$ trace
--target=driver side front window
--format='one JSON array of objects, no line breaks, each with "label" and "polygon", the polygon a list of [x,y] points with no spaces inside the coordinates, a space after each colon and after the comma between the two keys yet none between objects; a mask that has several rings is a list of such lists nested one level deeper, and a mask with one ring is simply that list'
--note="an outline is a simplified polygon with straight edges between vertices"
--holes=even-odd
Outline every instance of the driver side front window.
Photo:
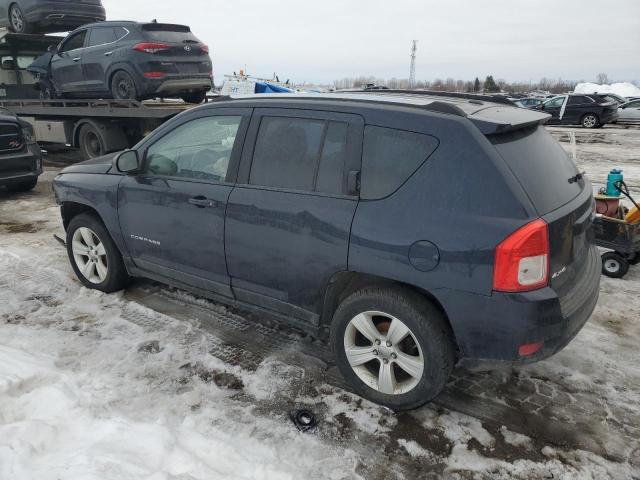
[{"label": "driver side front window", "polygon": [[219,182],[225,181],[234,144],[242,120],[242,116],[212,116],[194,120],[184,124],[169,133],[154,144],[147,150],[148,175],[179,177]]},{"label": "driver side front window", "polygon": [[69,52],[70,51],[79,49],[84,47],[85,38],[88,31],[84,30],[73,35],[66,40],[62,45],[59,51],[61,53]]}]

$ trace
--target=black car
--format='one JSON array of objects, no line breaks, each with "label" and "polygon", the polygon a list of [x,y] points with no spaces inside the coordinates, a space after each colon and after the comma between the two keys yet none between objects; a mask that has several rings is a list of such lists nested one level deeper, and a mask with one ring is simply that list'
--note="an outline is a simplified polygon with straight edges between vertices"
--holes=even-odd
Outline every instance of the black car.
[{"label": "black car", "polygon": [[0,108],[0,187],[6,187],[11,191],[27,191],[33,189],[37,184],[38,178],[42,171],[41,150],[36,142],[32,126],[19,118],[4,108]]},{"label": "black car", "polygon": [[0,27],[6,27],[17,33],[43,33],[62,32],[72,30],[86,24],[107,19],[101,0],[0,0]]},{"label": "black car", "polygon": [[541,99],[533,97],[524,97],[526,98],[515,99],[514,102],[517,106],[524,108],[535,109],[535,108],[540,106],[543,102]]},{"label": "black car", "polygon": [[585,128],[599,128],[606,124],[616,122],[618,115],[618,106],[616,102],[608,100],[597,95],[569,94],[564,95],[558,95],[535,108],[551,115],[549,124],[564,125],[581,125]]},{"label": "black car", "polygon": [[102,22],[85,26],[73,32],[47,54],[36,60],[29,70],[38,75],[41,90],[44,97],[111,97],[116,99],[139,100],[156,97],[178,97],[189,103],[201,103],[212,86],[212,64],[209,54],[209,48],[196,37],[187,26],[157,23],[117,22]]},{"label": "black car", "polygon": [[144,277],[178,286],[228,304],[251,308],[287,320],[331,343],[342,374],[362,396],[396,409],[412,408],[432,399],[442,390],[455,363],[484,368],[538,361],[563,349],[587,322],[598,300],[601,260],[589,234],[594,214],[592,187],[544,127],[548,115],[485,100],[380,91],[376,93],[289,94],[216,101],[188,111],[166,123],[131,150],[68,167],[55,179],[54,187],[67,235],[67,248],[72,268],[84,286],[110,293],[126,287],[129,277]]}]

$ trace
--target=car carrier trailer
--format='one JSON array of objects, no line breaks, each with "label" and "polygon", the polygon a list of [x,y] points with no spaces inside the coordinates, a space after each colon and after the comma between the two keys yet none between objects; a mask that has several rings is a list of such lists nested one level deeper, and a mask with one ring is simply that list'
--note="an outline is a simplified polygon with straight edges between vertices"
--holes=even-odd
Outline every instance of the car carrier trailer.
[{"label": "car carrier trailer", "polygon": [[18,100],[0,100],[0,106],[8,110],[33,125],[36,139],[41,144],[62,144],[79,149],[83,159],[91,159],[108,153],[125,149],[134,145],[147,134],[172,117],[193,106],[186,103],[153,101],[140,102],[132,100],[94,100],[74,99],[54,100]]},{"label": "car carrier trailer", "polygon": [[48,35],[11,33],[4,29],[0,29],[0,106],[8,110],[33,125],[37,141],[41,144],[62,144],[79,149],[84,160],[133,146],[145,135],[169,119],[193,105],[180,102],[166,101],[149,101],[86,99],[41,100],[36,78],[25,69],[37,57],[47,52],[48,48],[59,43],[62,37]]}]

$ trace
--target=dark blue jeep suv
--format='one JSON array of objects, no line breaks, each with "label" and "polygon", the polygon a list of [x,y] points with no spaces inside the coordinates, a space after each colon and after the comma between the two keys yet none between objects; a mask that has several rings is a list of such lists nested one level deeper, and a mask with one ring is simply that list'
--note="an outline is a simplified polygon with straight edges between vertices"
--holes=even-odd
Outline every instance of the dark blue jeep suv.
[{"label": "dark blue jeep suv", "polygon": [[541,360],[559,351],[579,332],[595,308],[599,292],[600,258],[590,239],[594,207],[592,187],[542,125],[549,116],[482,99],[391,92],[275,95],[220,100],[182,113],[139,143],[134,149],[69,167],[55,179],[55,193],[61,208],[71,266],[83,285],[109,293],[125,288],[130,277],[145,277],[182,288],[227,304],[255,308],[282,318],[330,341],[342,373],[360,395],[395,409],[411,409],[437,396],[456,363],[479,368]]}]

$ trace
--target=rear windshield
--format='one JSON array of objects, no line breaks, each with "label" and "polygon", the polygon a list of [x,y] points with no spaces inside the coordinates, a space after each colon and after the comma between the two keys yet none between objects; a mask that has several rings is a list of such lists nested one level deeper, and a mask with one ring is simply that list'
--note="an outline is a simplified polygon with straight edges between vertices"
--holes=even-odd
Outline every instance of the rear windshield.
[{"label": "rear windshield", "polygon": [[175,43],[199,43],[198,39],[191,31],[189,27],[181,25],[163,24],[146,24],[142,26],[142,30],[148,40],[155,41],[159,41]]},{"label": "rear windshield", "polygon": [[534,127],[489,137],[491,141],[509,166],[525,190],[540,215],[544,215],[566,204],[579,195],[584,187],[584,180],[577,181],[573,180],[578,173],[577,167],[557,141],[548,133],[544,127]]}]

